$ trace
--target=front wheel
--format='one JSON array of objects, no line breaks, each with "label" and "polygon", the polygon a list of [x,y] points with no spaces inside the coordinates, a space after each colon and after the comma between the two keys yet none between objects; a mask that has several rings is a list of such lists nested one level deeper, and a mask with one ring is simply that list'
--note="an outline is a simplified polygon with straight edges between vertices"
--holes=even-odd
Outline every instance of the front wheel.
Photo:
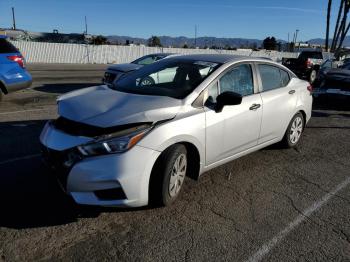
[{"label": "front wheel", "polygon": [[286,148],[291,148],[295,147],[299,143],[302,133],[304,129],[304,118],[302,114],[301,113],[297,113],[292,119],[285,133],[282,143]]},{"label": "front wheel", "polygon": [[167,206],[174,202],[178,196],[181,190],[184,183],[185,178],[187,171],[188,164],[187,160],[187,151],[184,145],[177,144],[179,145],[174,145],[164,151],[156,163],[151,178],[149,191],[150,199],[150,204],[160,206]]}]

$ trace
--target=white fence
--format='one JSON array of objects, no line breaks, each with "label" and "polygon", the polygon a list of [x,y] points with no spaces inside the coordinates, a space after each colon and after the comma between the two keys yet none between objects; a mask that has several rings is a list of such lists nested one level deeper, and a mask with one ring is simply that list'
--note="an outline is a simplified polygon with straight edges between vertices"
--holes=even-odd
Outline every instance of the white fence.
[{"label": "white fence", "polygon": [[129,62],[144,55],[155,53],[163,53],[196,54],[202,53],[213,54],[217,53],[238,55],[258,57],[268,57],[275,61],[281,61],[282,57],[292,58],[298,55],[294,53],[271,51],[261,51],[239,50],[235,51],[227,50],[199,49],[167,48],[161,48],[138,46],[120,46],[104,45],[96,46],[92,45],[76,44],[50,43],[18,41],[11,41],[23,54],[29,63],[94,63],[98,64],[117,63],[124,63]]}]

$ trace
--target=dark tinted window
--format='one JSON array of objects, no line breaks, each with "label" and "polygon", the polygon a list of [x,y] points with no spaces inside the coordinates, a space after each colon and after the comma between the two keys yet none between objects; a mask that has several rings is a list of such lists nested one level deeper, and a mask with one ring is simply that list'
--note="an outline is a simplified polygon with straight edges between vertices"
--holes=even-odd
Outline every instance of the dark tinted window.
[{"label": "dark tinted window", "polygon": [[5,39],[4,38],[0,38],[0,53],[18,53],[18,50],[9,42]]},{"label": "dark tinted window", "polygon": [[323,56],[321,52],[302,52],[299,57],[299,58],[304,59],[310,58],[315,59],[323,59]]},{"label": "dark tinted window", "polygon": [[247,64],[244,64],[237,66],[230,70],[221,77],[220,82],[220,93],[227,91],[235,92],[240,94],[244,96],[250,95],[254,93],[253,77],[252,74],[251,66]]},{"label": "dark tinted window", "polygon": [[277,67],[269,65],[264,65],[260,64],[259,67],[260,74],[263,88],[263,91],[266,91],[276,89],[282,87],[284,87],[289,84],[290,78],[289,74],[285,71]]}]

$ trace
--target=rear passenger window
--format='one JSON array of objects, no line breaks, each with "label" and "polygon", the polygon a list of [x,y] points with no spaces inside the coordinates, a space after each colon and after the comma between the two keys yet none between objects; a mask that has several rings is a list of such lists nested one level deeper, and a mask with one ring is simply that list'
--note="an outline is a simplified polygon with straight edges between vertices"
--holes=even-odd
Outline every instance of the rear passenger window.
[{"label": "rear passenger window", "polygon": [[287,86],[290,80],[289,74],[285,71],[274,66],[261,64],[259,65],[258,65],[260,73],[262,83],[263,91],[267,91]]},{"label": "rear passenger window", "polygon": [[0,38],[0,53],[18,53],[18,51],[16,47],[15,47],[9,42],[5,39],[4,38]]},{"label": "rear passenger window", "polygon": [[244,96],[250,95],[254,93],[253,77],[252,74],[251,66],[247,64],[244,64],[237,66],[227,72],[223,75],[219,81],[220,81],[220,93],[227,91],[235,92]]}]

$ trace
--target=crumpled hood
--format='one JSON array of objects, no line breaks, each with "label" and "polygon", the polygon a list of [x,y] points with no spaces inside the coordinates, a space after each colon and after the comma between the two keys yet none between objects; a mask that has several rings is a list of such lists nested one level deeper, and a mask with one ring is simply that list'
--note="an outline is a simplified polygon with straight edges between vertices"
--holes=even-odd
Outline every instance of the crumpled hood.
[{"label": "crumpled hood", "polygon": [[124,72],[128,72],[136,70],[142,67],[142,65],[132,64],[134,63],[131,63],[127,64],[117,64],[109,66],[107,70],[117,71]]},{"label": "crumpled hood", "polygon": [[120,92],[109,88],[108,86],[103,85],[86,88],[71,92],[61,96],[58,100],[58,111],[59,115],[68,119],[78,122],[100,127],[110,127],[120,125],[143,122],[154,122],[174,118],[181,107],[181,100],[163,96],[140,95]]}]

